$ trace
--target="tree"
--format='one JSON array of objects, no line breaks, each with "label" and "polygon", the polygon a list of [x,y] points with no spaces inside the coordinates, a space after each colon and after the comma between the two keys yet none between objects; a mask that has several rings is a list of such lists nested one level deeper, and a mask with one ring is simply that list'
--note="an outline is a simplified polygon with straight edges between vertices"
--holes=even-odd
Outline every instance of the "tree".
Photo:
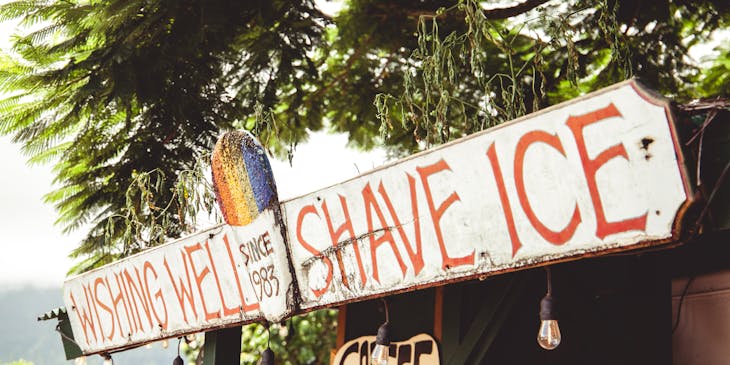
[{"label": "tree", "polygon": [[[72,255],[90,258],[77,269],[84,270],[180,235],[186,228],[173,188],[176,175],[191,168],[212,145],[221,129],[242,128],[252,130],[276,157],[290,155],[310,130],[328,129],[348,133],[353,145],[365,148],[384,144],[396,157],[453,139],[632,76],[638,76],[664,94],[683,100],[728,91],[722,60],[703,73],[686,55],[690,46],[706,41],[715,30],[727,29],[730,7],[725,0],[670,0],[646,2],[608,0],[596,2],[531,0],[505,7],[474,0],[433,0],[421,1],[349,0],[334,19],[320,12],[311,0],[243,2],[189,0],[171,3],[156,1],[30,1],[11,2],[0,7],[0,20],[19,19],[30,31],[14,39],[14,53],[1,57],[0,89],[8,95],[0,104],[0,132],[13,135],[34,163],[54,162],[59,188],[46,196],[59,210],[59,223],[69,230],[91,223],[91,231]],[[154,219],[155,208],[166,230],[130,236],[124,217],[132,213]],[[156,171],[155,194],[145,194],[145,190],[127,191],[143,172]],[[139,203],[148,199],[153,211],[144,211]],[[130,237],[148,242],[142,245],[129,241]]]},{"label": "tree", "polygon": [[33,365],[33,363],[22,359],[19,360],[15,361],[14,361],[4,364],[5,365]]},{"label": "tree", "polygon": [[22,143],[31,163],[54,163],[59,188],[46,196],[59,212],[59,221],[68,231],[90,223],[89,233],[72,255],[83,260],[73,271],[84,271],[185,233],[197,210],[212,207],[211,194],[195,186],[206,182],[197,165],[210,150],[220,130],[236,128],[250,129],[275,156],[290,156],[310,131],[326,129],[348,133],[352,144],[365,149],[382,144],[397,157],[486,128],[635,75],[662,93],[683,102],[697,97],[728,96],[728,48],[705,70],[687,56],[691,46],[707,41],[716,31],[727,31],[730,9],[727,0],[589,1],[526,0],[509,6],[473,0],[347,0],[334,18],[320,12],[312,0],[239,2],[216,0],[185,0],[168,2],[156,0],[23,0],[0,5],[0,20],[19,19],[28,30],[14,39],[14,53],[0,57],[0,90],[7,95],[0,103],[0,133],[13,135],[16,142]]},{"label": "tree", "polygon": [[[203,152],[210,151],[220,128],[243,128],[248,115],[252,115],[256,99],[274,106],[277,93],[292,87],[295,79],[304,83],[312,72],[312,62],[307,54],[320,44],[324,18],[309,2],[267,1],[252,7],[244,2],[210,1],[184,1],[172,3],[140,1],[17,1],[0,7],[1,19],[21,18],[21,24],[33,29],[13,42],[15,54],[3,56],[0,89],[9,95],[0,106],[0,132],[13,135],[34,163],[54,162],[60,188],[45,197],[59,210],[59,222],[67,231],[89,223],[92,229],[71,256],[78,257],[92,256],[78,270],[84,270],[107,263],[117,257],[133,253],[140,248],[133,242],[119,242],[127,228],[120,216],[127,216],[129,206],[150,198],[149,207],[162,207],[169,201],[173,204],[160,218],[167,222],[165,234],[147,234],[148,246],[182,234],[184,227],[172,190],[174,179],[181,171],[191,170]],[[138,174],[157,170],[156,193],[144,195],[144,188],[128,194]],[[304,130],[291,129],[300,136],[290,135],[288,139],[302,138]]]}]

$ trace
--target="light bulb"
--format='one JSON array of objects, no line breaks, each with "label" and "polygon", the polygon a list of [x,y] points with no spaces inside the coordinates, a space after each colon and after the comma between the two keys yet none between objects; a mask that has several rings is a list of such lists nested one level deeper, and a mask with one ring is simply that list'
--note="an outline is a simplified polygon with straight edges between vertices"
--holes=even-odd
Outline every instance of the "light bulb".
[{"label": "light bulb", "polygon": [[379,327],[376,338],[376,344],[371,355],[372,365],[386,365],[388,361],[390,341],[389,328],[389,324],[387,321]]},{"label": "light bulb", "polygon": [[543,348],[547,350],[552,350],[558,347],[561,341],[561,334],[558,324],[555,299],[554,301],[550,289],[540,303],[540,311],[539,315],[541,322],[537,337],[538,344]]},{"label": "light bulb", "polygon": [[167,349],[169,345],[169,343],[167,339],[166,339],[161,342],[162,346],[163,349]]},{"label": "light bulb", "polygon": [[104,357],[103,364],[104,365],[113,365],[113,360],[112,362],[111,356],[107,356],[109,357]]},{"label": "light bulb", "polygon": [[371,360],[372,358],[372,365],[386,365],[388,361],[389,351],[389,346],[385,345],[376,344],[372,353]]},{"label": "light bulb", "polygon": [[87,360],[85,356],[82,356],[75,359],[74,360],[74,365],[85,365],[87,364]]},{"label": "light bulb", "polygon": [[537,337],[538,342],[541,347],[547,350],[552,350],[558,347],[561,341],[561,335],[558,323],[558,321],[554,319],[548,319],[546,320],[542,320],[540,326],[539,331]]}]

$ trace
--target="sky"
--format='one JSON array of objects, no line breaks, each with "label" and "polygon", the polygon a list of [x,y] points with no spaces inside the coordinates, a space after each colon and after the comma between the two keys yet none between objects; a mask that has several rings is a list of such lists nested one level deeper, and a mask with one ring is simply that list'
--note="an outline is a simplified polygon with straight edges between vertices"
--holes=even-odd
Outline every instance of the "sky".
[{"label": "sky", "polygon": [[[83,229],[69,234],[63,234],[59,226],[53,225],[57,216],[53,207],[43,202],[43,195],[53,190],[53,175],[50,165],[28,166],[19,145],[12,143],[8,136],[0,136],[0,162],[2,166],[0,177],[0,231],[2,235],[0,259],[0,290],[30,285],[60,287],[67,271],[73,265],[68,255],[83,236]],[[281,200],[311,192],[350,178],[383,164],[386,160],[385,151],[379,150],[365,153],[346,148],[347,136],[342,134],[334,135],[323,133],[313,133],[308,143],[299,146],[295,154],[292,167],[286,162],[273,160],[272,165]],[[14,30],[14,24],[0,23],[0,48],[7,49],[8,39]],[[700,62],[721,40],[717,39],[696,49],[693,57]],[[342,4],[336,1],[316,0],[319,7],[329,14],[337,13]],[[730,32],[724,32],[719,39],[730,40]]]},{"label": "sky", "polygon": [[[53,190],[52,165],[28,165],[26,156],[21,153],[21,146],[12,142],[9,136],[0,136],[0,162],[2,166],[0,177],[0,230],[2,237],[0,243],[0,291],[27,286],[50,287],[61,287],[67,271],[73,265],[68,255],[84,235],[83,229],[64,235],[60,226],[54,225],[57,215],[53,207],[43,202],[43,196]],[[365,153],[347,147],[347,136],[343,134],[331,134],[320,132],[311,134],[308,142],[297,147],[291,167],[288,162],[273,160],[271,162],[281,201],[341,182],[380,165],[387,161],[384,150],[376,150]],[[0,48],[8,49],[8,38],[14,31],[15,24],[0,23]],[[331,14],[339,9],[341,3],[328,1],[317,1],[324,11]]]},{"label": "sky", "polygon": [[[43,195],[52,190],[53,175],[50,165],[28,166],[25,158],[20,151],[20,145],[12,143],[9,137],[0,137],[0,154],[3,167],[0,179],[0,231],[3,237],[0,246],[4,252],[0,256],[0,290],[30,285],[39,286],[61,286],[67,271],[73,263],[67,256],[83,236],[82,230],[64,236],[59,226],[55,226],[56,212],[52,206],[43,202]],[[381,165],[386,161],[386,154],[382,149],[364,153],[347,147],[347,136],[343,134],[330,134],[319,132],[311,134],[308,142],[298,147],[291,166],[285,161],[272,160],[271,164],[281,200],[305,194],[340,182]]]}]

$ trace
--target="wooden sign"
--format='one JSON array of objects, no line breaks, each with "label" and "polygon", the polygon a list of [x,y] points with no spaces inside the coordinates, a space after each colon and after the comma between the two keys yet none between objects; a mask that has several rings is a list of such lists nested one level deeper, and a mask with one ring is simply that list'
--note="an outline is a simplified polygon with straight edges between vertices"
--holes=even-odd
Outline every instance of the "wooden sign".
[{"label": "wooden sign", "polygon": [[64,298],[75,339],[82,351],[89,354],[129,347],[156,340],[238,324],[264,320],[279,322],[294,310],[294,289],[273,176],[261,146],[247,133],[234,132],[226,135],[219,141],[213,156],[213,174],[220,205],[228,224],[218,226],[174,242],[163,245],[68,280],[64,286]]},{"label": "wooden sign", "polygon": [[267,320],[276,323],[292,314],[393,293],[526,268],[558,261],[650,246],[678,240],[679,221],[692,196],[667,101],[656,98],[632,80],[404,159],[353,179],[278,205],[275,183],[263,148],[246,132],[228,133],[215,147],[212,163],[216,193],[227,223],[144,252],[68,280],[64,286],[64,299],[76,341],[86,355],[126,348],[157,340],[217,328]]},{"label": "wooden sign", "polygon": [[[389,348],[389,354],[388,365],[400,365],[404,364],[415,365],[438,365],[441,363],[438,345],[434,339],[428,334],[419,334],[403,342],[392,342]],[[361,365],[370,363],[370,355],[375,345],[376,336],[365,336],[346,342],[337,352],[334,358],[331,362],[332,365]]]},{"label": "wooden sign", "polygon": [[691,196],[667,102],[654,97],[632,80],[439,147],[411,157],[340,184],[307,195],[284,204],[289,243],[303,308],[321,307],[458,280],[509,271],[555,261],[646,246],[677,239],[674,225]]}]

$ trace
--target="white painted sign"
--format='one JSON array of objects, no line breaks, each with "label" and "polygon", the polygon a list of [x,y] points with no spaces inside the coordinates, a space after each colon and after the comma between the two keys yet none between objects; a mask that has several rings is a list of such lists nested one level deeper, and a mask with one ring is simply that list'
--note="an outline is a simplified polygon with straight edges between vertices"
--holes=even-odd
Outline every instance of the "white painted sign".
[{"label": "white painted sign", "polygon": [[674,224],[688,202],[689,192],[667,102],[653,98],[633,80],[425,152],[329,188],[321,190],[283,204],[292,259],[303,308],[316,308],[455,280],[507,271],[591,254],[635,248],[676,239]]},{"label": "white painted sign", "polygon": [[[438,345],[434,339],[429,335],[425,334],[419,334],[403,342],[392,342],[389,351],[388,365],[399,365],[403,364],[416,365],[440,365],[440,358]],[[337,352],[331,364],[334,365],[355,365],[370,364],[370,354],[375,345],[376,336],[364,336],[345,343]]]},{"label": "white painted sign", "polygon": [[271,210],[266,210],[247,226],[221,225],[171,243],[154,248],[68,280],[64,286],[64,299],[76,341],[84,353],[94,353],[235,324],[266,319],[275,323],[289,315],[294,307],[293,285],[283,237]]},{"label": "white painted sign", "polygon": [[263,149],[250,135],[238,131],[224,136],[214,151],[213,169],[218,197],[229,225],[222,225],[139,254],[68,280],[64,286],[64,298],[76,341],[85,354],[122,349],[160,339],[266,319],[274,323],[296,313],[382,295],[585,256],[642,247],[677,240],[678,221],[691,196],[667,102],[653,98],[633,80],[425,152],[342,183],[281,204],[284,224],[278,214],[275,185]]}]

